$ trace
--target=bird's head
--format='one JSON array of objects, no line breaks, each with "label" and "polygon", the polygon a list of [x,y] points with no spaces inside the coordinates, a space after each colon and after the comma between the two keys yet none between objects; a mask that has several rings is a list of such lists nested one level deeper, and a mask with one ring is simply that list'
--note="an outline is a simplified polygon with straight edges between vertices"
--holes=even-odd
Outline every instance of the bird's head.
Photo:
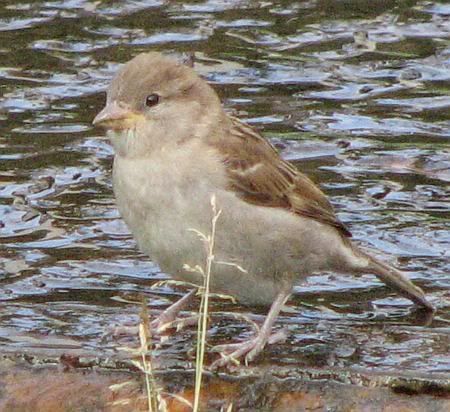
[{"label": "bird's head", "polygon": [[177,144],[191,138],[200,138],[211,131],[215,124],[219,123],[223,113],[219,98],[213,89],[189,67],[159,53],[152,52],[140,54],[124,65],[115,76],[107,92],[106,106],[95,117],[93,124],[106,128],[118,154],[125,156],[139,157],[152,150],[173,144]]}]

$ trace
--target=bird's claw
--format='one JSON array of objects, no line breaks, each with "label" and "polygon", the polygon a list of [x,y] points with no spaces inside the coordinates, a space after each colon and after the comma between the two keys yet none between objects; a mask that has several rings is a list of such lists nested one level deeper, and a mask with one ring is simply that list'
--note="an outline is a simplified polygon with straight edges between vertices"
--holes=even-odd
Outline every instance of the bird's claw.
[{"label": "bird's claw", "polygon": [[287,334],[286,330],[283,329],[272,334],[268,337],[264,334],[260,333],[253,338],[247,341],[239,343],[231,344],[218,345],[212,348],[212,351],[220,353],[221,357],[211,364],[210,369],[215,370],[222,367],[227,367],[238,366],[240,363],[240,359],[243,358],[246,365],[254,360],[264,348],[266,344],[272,344],[286,340]]}]

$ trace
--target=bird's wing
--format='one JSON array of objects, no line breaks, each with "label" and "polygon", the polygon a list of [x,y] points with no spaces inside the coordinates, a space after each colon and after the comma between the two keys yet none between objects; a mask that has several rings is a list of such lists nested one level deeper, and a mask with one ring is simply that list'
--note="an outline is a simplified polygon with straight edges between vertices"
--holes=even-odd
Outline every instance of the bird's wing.
[{"label": "bird's wing", "polygon": [[335,214],[332,206],[322,191],[305,175],[301,173],[291,164],[282,159],[274,147],[251,127],[243,123],[236,118],[230,116],[231,126],[228,134],[219,138],[211,138],[208,143],[219,151],[225,164],[229,180],[229,189],[233,191],[242,199],[253,204],[262,206],[283,208],[299,215],[311,218],[334,227],[345,237],[351,237],[351,233]]}]

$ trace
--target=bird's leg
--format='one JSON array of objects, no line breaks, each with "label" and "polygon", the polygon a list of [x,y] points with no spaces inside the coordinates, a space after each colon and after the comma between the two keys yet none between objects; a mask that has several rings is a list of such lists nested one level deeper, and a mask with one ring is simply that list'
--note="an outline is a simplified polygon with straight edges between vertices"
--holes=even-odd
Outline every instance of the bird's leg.
[{"label": "bird's leg", "polygon": [[[193,299],[197,289],[193,289],[166,309],[156,318],[150,322],[150,327],[153,334],[157,335],[172,327],[179,329],[194,323],[189,319],[184,319],[178,320],[177,317],[180,311],[184,309]],[[121,326],[113,328],[113,335],[117,336],[120,335],[136,335],[139,331],[139,325],[133,326]]]},{"label": "bird's leg", "polygon": [[246,364],[254,359],[263,349],[267,343],[274,343],[285,338],[285,333],[279,333],[271,334],[272,327],[285,303],[290,296],[291,288],[287,289],[283,289],[276,297],[265,319],[263,324],[255,336],[247,341],[238,344],[222,345],[215,347],[214,349],[226,354],[221,353],[222,357],[214,362],[211,366],[212,369],[216,369],[231,364],[236,363],[239,359],[244,357]]},{"label": "bird's leg", "polygon": [[151,329],[158,334],[164,331],[169,328],[174,327],[177,320],[177,316],[181,310],[183,310],[193,299],[196,293],[196,289],[194,289],[188,293],[181,298],[166,309],[155,319],[151,323]]}]

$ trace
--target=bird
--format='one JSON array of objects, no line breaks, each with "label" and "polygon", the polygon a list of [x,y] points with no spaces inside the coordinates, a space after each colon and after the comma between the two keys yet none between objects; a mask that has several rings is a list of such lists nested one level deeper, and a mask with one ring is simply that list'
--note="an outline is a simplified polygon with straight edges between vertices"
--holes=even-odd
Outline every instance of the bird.
[{"label": "bird", "polygon": [[[214,256],[210,284],[211,292],[233,296],[239,302],[248,306],[263,306],[269,308],[262,327],[246,341],[222,347],[228,355],[215,362],[216,366],[226,366],[227,359],[253,361],[269,342],[274,324],[282,308],[292,293],[294,285],[315,273],[329,271],[353,275],[372,274],[400,294],[427,311],[433,312],[434,308],[421,289],[399,270],[364,251],[352,240],[350,231],[337,216],[329,200],[318,186],[290,162],[283,160],[274,146],[252,127],[226,112],[216,91],[194,69],[172,57],[158,52],[140,53],[121,67],[113,78],[107,90],[106,104],[93,121],[93,125],[103,127],[114,148],[113,175],[113,189],[119,211],[141,250],[160,266],[161,270],[176,279],[199,285],[203,283],[202,275],[186,268],[198,265],[205,261],[205,252],[195,232],[209,233],[211,226],[211,200],[213,196],[221,213],[216,223]],[[194,297],[192,291],[161,315],[160,322],[171,318]]]}]

